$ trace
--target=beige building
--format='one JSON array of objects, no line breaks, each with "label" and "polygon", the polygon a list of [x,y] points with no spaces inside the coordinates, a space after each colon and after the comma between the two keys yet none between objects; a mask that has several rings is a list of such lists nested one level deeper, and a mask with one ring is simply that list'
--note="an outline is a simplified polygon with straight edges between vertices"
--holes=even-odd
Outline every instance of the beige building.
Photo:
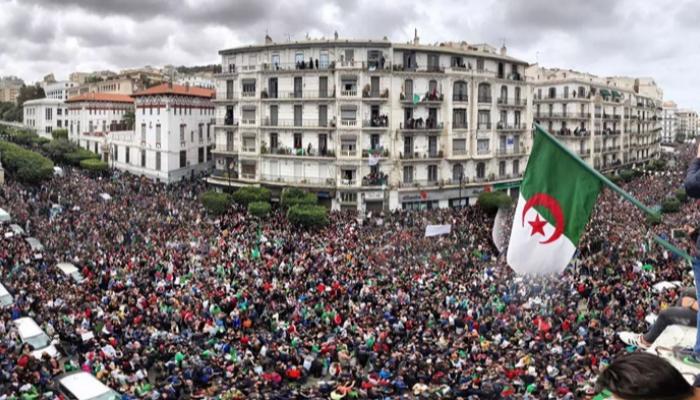
[{"label": "beige building", "polygon": [[13,76],[6,77],[0,78],[0,102],[11,102],[15,103],[18,96],[21,88],[24,83],[21,79]]},{"label": "beige building", "polygon": [[215,171],[208,182],[219,187],[258,185],[270,187],[276,197],[284,187],[301,187],[317,193],[322,202],[334,208],[376,212],[391,209],[419,209],[456,206],[473,203],[480,192],[490,187],[505,188],[516,187],[523,173],[531,143],[531,90],[525,78],[526,63],[488,45],[470,45],[463,42],[424,46],[416,39],[411,43],[392,43],[386,40],[310,40],[298,42],[275,43],[268,37],[266,43],[221,51],[223,73],[217,74]]},{"label": "beige building", "polygon": [[611,170],[626,165],[644,162],[656,157],[660,152],[662,105],[663,92],[650,78],[604,77],[564,69],[551,69],[534,66],[528,70],[528,77],[533,80],[534,100],[533,112],[535,121],[554,134],[569,148],[598,169]]},{"label": "beige building", "polygon": [[678,127],[677,131],[678,135],[686,140],[692,140],[697,136],[698,132],[698,114],[696,111],[688,109],[679,109],[676,113],[677,123]]}]

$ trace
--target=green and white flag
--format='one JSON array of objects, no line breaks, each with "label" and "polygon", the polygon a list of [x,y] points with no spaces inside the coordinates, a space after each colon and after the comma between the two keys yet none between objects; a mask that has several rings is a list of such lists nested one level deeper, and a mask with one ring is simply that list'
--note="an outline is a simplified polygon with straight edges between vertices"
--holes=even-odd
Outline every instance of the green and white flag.
[{"label": "green and white flag", "polygon": [[581,235],[589,219],[598,194],[603,183],[571,153],[562,149],[552,136],[546,133],[538,125],[532,150],[520,189],[520,193],[514,217],[506,261],[517,274],[541,275],[561,273],[568,265],[575,252]]}]

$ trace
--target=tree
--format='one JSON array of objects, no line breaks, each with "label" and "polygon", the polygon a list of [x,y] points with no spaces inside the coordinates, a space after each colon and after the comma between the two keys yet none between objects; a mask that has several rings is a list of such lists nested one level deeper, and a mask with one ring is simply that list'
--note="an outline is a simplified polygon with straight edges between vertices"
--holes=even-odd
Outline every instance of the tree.
[{"label": "tree", "polygon": [[298,188],[287,188],[283,190],[281,197],[281,205],[286,208],[290,208],[296,205],[313,205],[317,204],[317,196],[312,193],[308,193]]},{"label": "tree", "polygon": [[303,204],[293,206],[288,210],[287,215],[288,219],[292,224],[308,228],[321,227],[328,224],[328,210],[323,206]]},{"label": "tree", "polygon": [[106,172],[108,169],[108,164],[100,159],[85,159],[80,162],[80,167],[88,171],[97,173]]},{"label": "tree", "polygon": [[35,184],[52,177],[54,165],[50,160],[35,152],[26,149],[13,143],[0,141],[0,159],[5,169],[13,175],[18,180],[26,183]]},{"label": "tree", "polygon": [[135,115],[133,111],[128,111],[124,113],[123,120],[125,121],[128,130],[132,130],[134,129],[135,121]]},{"label": "tree", "polygon": [[68,139],[68,130],[66,129],[56,129],[51,132],[53,140],[57,140],[61,139],[66,140]]},{"label": "tree", "polygon": [[242,187],[237,190],[233,195],[233,200],[240,204],[247,206],[249,204],[253,202],[269,202],[271,197],[271,193],[269,189],[265,188],[257,187]]},{"label": "tree", "polygon": [[221,193],[214,191],[207,191],[201,195],[200,199],[204,207],[210,212],[216,215],[219,215],[225,213],[231,205],[232,200],[230,195],[226,193]]},{"label": "tree", "polygon": [[34,85],[23,85],[20,89],[16,102],[20,109],[24,103],[24,102],[35,99],[42,98],[46,97],[45,93],[42,87],[38,83]]},{"label": "tree", "polygon": [[267,216],[271,212],[271,207],[270,203],[261,201],[255,201],[257,202],[252,202],[248,204],[248,210],[250,214],[260,218]]},{"label": "tree", "polygon": [[494,192],[482,192],[478,198],[477,203],[486,213],[491,214],[495,214],[499,208],[506,208],[511,207],[513,202],[506,192],[500,191]]}]

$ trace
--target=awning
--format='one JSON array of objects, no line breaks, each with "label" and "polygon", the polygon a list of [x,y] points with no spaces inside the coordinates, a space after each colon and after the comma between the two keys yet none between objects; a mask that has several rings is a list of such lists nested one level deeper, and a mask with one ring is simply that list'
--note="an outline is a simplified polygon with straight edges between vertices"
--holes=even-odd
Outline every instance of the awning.
[{"label": "awning", "polygon": [[496,190],[502,190],[520,187],[521,181],[513,181],[515,182],[511,182],[499,183],[493,184],[493,189]]},{"label": "awning", "polygon": [[600,89],[600,92],[601,96],[605,97],[609,97],[610,96],[610,92],[606,89]]},{"label": "awning", "polygon": [[620,93],[617,91],[613,90],[612,92],[612,96],[615,97],[621,98],[622,97],[621,93]]}]

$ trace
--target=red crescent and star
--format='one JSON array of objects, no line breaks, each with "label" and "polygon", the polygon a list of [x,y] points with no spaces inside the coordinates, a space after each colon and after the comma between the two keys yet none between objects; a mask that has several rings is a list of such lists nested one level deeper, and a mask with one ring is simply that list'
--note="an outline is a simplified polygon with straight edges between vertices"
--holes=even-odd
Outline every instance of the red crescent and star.
[{"label": "red crescent and star", "polygon": [[[550,237],[539,242],[542,244],[547,244],[552,243],[558,239],[563,233],[565,225],[564,216],[563,212],[559,203],[554,197],[544,193],[537,193],[528,200],[523,208],[521,217],[522,221],[522,226],[525,226],[525,216],[528,211],[534,207],[539,206],[545,207],[551,214],[556,222],[554,231]],[[531,227],[531,236],[538,234],[545,237],[544,226],[548,223],[546,220],[540,219],[540,215],[538,213],[534,220],[528,221],[528,223]]]}]

